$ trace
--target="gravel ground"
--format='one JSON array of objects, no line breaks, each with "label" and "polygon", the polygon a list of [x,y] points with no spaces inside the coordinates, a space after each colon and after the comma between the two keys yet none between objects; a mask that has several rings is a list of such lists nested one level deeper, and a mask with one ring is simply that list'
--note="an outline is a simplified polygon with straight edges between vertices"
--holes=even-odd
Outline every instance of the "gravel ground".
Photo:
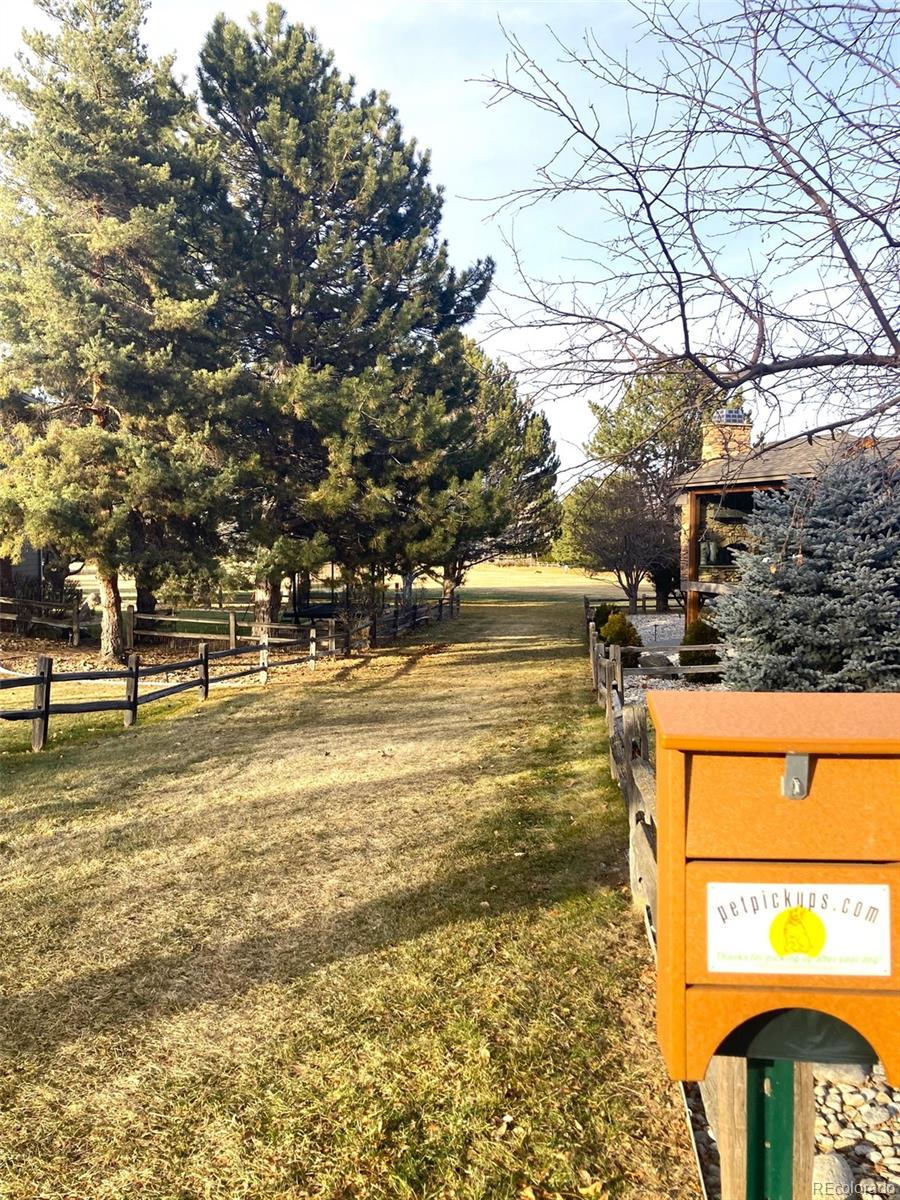
[{"label": "gravel ground", "polygon": [[[881,1068],[877,1066],[872,1074],[866,1075],[862,1067],[828,1066],[823,1064],[815,1073],[817,1159],[842,1159],[857,1184],[865,1191],[864,1183],[881,1184],[880,1195],[900,1195],[900,1088],[892,1088],[887,1082]],[[896,1185],[895,1190],[885,1190],[884,1184]]]},{"label": "gravel ground", "polygon": [[681,642],[684,626],[684,618],[682,613],[663,614],[649,613],[647,614],[636,614],[629,618],[637,629],[645,646],[658,644],[666,646],[677,645]]}]

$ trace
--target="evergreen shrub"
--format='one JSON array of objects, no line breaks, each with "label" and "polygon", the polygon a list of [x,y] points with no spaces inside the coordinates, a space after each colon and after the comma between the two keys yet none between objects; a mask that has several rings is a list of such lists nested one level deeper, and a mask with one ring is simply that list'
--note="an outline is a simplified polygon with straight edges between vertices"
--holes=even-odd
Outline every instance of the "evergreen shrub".
[{"label": "evergreen shrub", "polygon": [[[682,642],[683,646],[707,645],[720,642],[721,638],[713,625],[702,617],[697,617],[688,626]],[[716,664],[720,662],[720,656],[713,650],[689,650],[681,649],[679,653],[679,661],[682,666],[695,666]],[[691,675],[689,681],[699,683],[717,683],[721,677],[716,673]]]},{"label": "evergreen shrub", "polygon": [[602,636],[602,629],[610,617],[616,610],[615,606],[609,603],[602,602],[595,607],[593,617],[593,622],[599,636]]},{"label": "evergreen shrub", "polygon": [[[608,646],[616,645],[624,648],[642,646],[643,642],[636,628],[623,612],[613,612],[600,631],[600,635]],[[622,661],[624,667],[636,667],[639,662],[639,654],[623,648]]]}]

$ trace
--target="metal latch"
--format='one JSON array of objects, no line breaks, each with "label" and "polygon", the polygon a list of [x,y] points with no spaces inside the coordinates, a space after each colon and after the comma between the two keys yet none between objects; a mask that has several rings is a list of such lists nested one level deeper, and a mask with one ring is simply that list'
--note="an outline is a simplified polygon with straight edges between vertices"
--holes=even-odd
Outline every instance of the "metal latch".
[{"label": "metal latch", "polygon": [[788,798],[806,798],[809,792],[810,758],[809,754],[787,753],[785,757],[785,766],[782,784],[782,795]]}]

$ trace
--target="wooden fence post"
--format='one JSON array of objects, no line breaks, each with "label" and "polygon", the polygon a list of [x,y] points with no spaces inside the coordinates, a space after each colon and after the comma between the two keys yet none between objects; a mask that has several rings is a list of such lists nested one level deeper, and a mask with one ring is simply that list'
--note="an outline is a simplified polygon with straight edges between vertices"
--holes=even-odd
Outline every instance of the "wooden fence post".
[{"label": "wooden fence post", "polygon": [[348,611],[348,621],[344,635],[344,650],[346,658],[352,656],[352,627],[349,620],[349,609]]},{"label": "wooden fence post", "polygon": [[590,619],[590,614],[589,597],[585,594],[583,597],[584,620],[585,630],[591,624]]},{"label": "wooden fence post", "polygon": [[135,628],[135,606],[129,604],[125,610],[124,633],[125,649],[128,653],[134,650]]},{"label": "wooden fence post", "polygon": [[377,648],[378,642],[377,616],[373,616],[370,623],[369,636],[369,644],[370,648]]},{"label": "wooden fence post", "polygon": [[198,656],[200,660],[198,668],[198,678],[200,681],[200,697],[202,701],[208,699],[209,689],[209,646],[207,642],[203,642],[198,644]]},{"label": "wooden fence post", "polygon": [[80,596],[73,602],[72,613],[72,646],[77,648],[80,644]]},{"label": "wooden fence post", "polygon": [[624,671],[621,646],[611,646],[610,651],[614,674],[613,682],[619,694],[620,704],[624,704]]},{"label": "wooden fence post", "polygon": [[393,637],[395,640],[399,638],[399,626],[400,612],[399,607],[395,604],[393,615]]},{"label": "wooden fence post", "polygon": [[46,744],[48,734],[49,716],[52,675],[52,658],[43,655],[38,657],[35,671],[36,675],[41,677],[41,682],[34,684],[33,701],[33,709],[39,710],[39,715],[32,719],[32,751],[41,751]]},{"label": "wooden fence post", "polygon": [[597,691],[599,685],[597,643],[597,634],[595,626],[592,623],[589,627],[589,651],[593,690]]},{"label": "wooden fence post", "polygon": [[649,736],[647,710],[645,706],[641,705],[638,709],[637,718],[637,727],[636,732],[639,739],[640,747],[640,757],[647,762],[650,762]]},{"label": "wooden fence post", "polygon": [[417,602],[413,602],[411,610],[412,614],[411,621],[411,628],[414,633],[416,630],[418,619],[418,606]]},{"label": "wooden fence post", "polygon": [[317,637],[316,625],[312,621],[309,631],[309,664],[310,670],[314,670],[316,665]]},{"label": "wooden fence post", "polygon": [[236,615],[233,610],[229,610],[228,614],[229,642],[229,649],[237,649],[236,619]]},{"label": "wooden fence post", "polygon": [[328,625],[329,654],[334,657],[336,653],[336,620],[333,618],[329,618],[327,623]]},{"label": "wooden fence post", "polygon": [[263,685],[267,684],[268,678],[269,656],[268,633],[261,634],[259,645],[259,683]]},{"label": "wooden fence post", "polygon": [[439,597],[437,604],[437,619],[440,623],[443,619],[443,608],[444,602],[443,597]]},{"label": "wooden fence post", "polygon": [[124,727],[131,727],[136,723],[138,712],[139,664],[139,656],[134,653],[130,653],[127,660],[128,677],[126,681],[126,703],[130,706],[123,712]]}]

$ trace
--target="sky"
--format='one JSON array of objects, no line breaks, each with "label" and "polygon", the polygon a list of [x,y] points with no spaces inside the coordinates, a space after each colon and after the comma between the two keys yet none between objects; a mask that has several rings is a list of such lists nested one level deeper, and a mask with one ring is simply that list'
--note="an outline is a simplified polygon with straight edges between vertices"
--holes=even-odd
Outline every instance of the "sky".
[{"label": "sky", "polygon": [[[454,264],[461,267],[488,255],[496,260],[496,305],[503,290],[515,290],[516,274],[507,242],[512,230],[534,275],[555,275],[570,248],[552,213],[497,214],[495,198],[532,183],[535,170],[558,140],[559,130],[548,117],[519,102],[489,107],[490,89],[477,79],[503,72],[507,47],[503,27],[516,34],[542,61],[551,65],[559,53],[552,36],[574,45],[590,26],[611,49],[624,49],[633,39],[634,12],[624,0],[378,0],[282,0],[291,20],[314,26],[324,44],[332,49],[341,72],[355,76],[360,90],[386,90],[398,111],[406,133],[431,152],[433,180],[446,191],[443,228]],[[176,54],[176,69],[194,88],[198,49],[218,12],[243,23],[251,11],[265,6],[252,0],[151,0],[145,38],[154,55]],[[572,468],[583,460],[582,446],[593,426],[586,400],[568,397],[543,401],[564,467]],[[45,19],[28,0],[4,0],[0,65],[13,65],[21,28],[41,26]],[[488,311],[469,329],[491,352],[515,365],[520,352],[529,348],[523,334],[496,333]]]}]

